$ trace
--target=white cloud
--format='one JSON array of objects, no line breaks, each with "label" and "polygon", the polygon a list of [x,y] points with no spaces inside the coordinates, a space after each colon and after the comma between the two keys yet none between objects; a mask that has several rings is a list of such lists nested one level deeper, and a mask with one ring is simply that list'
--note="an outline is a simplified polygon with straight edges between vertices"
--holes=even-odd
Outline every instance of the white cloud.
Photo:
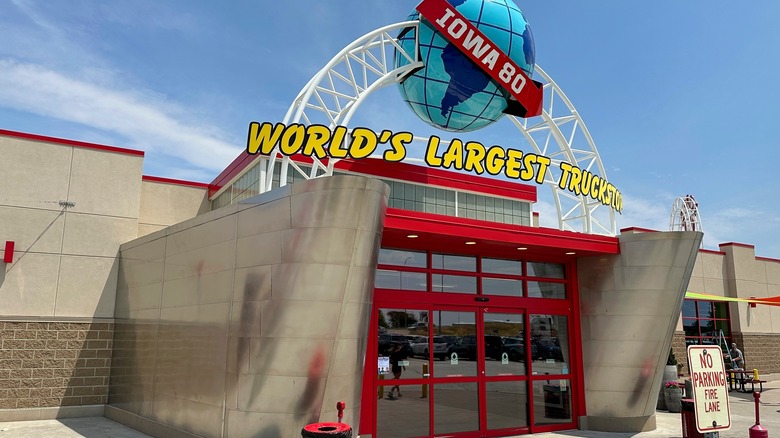
[{"label": "white cloud", "polygon": [[0,105],[14,109],[85,125],[123,136],[130,142],[127,146],[177,157],[183,161],[203,169],[221,170],[237,156],[241,149],[239,145],[233,145],[224,140],[219,129],[206,122],[190,119],[189,113],[185,109],[165,100],[162,96],[143,90],[113,88],[84,81],[38,65],[22,63],[7,59],[0,61]]}]

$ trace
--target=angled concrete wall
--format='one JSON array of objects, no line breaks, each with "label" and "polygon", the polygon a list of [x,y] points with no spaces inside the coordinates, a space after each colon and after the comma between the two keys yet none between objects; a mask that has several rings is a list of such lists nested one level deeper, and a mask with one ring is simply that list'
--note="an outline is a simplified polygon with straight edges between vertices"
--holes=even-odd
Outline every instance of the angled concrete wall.
[{"label": "angled concrete wall", "polygon": [[586,405],[587,413],[587,428],[594,430],[637,432],[655,429],[655,410],[664,367],[681,310],[682,303],[703,234],[699,232],[653,232],[624,234],[620,236],[621,254],[614,256],[603,256],[580,259],[578,263]]},{"label": "angled concrete wall", "polygon": [[389,188],[379,180],[356,176],[339,176],[300,182],[205,214],[121,246],[112,378],[106,415],[157,436],[186,433],[207,437],[297,437],[305,424],[337,420],[336,401],[346,401],[344,421],[357,427],[360,409],[360,394],[374,278]]}]

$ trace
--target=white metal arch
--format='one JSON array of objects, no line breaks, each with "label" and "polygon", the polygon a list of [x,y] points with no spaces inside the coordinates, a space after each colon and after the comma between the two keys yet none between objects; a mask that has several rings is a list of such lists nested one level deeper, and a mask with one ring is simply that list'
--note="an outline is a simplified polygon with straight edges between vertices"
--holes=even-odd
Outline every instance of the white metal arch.
[{"label": "white metal arch", "polygon": [[692,195],[687,195],[674,200],[670,216],[670,231],[703,231],[700,215],[699,214],[698,203]]},{"label": "white metal arch", "polygon": [[[336,55],[308,82],[295,99],[285,115],[284,124],[320,124],[332,127],[339,125],[347,126],[360,105],[371,92],[400,80],[405,75],[422,66],[417,53],[407,53],[396,40],[396,35],[402,30],[419,26],[419,21],[407,21],[386,26],[369,33],[351,43]],[[526,119],[509,116],[509,120],[522,134],[537,154],[544,155],[553,160],[544,183],[551,188],[558,215],[559,229],[589,233],[616,235],[615,211],[584,195],[578,196],[557,186],[560,173],[558,163],[565,162],[594,173],[606,180],[607,176],[594,142],[583,121],[571,102],[547,73],[537,66],[536,70],[541,78],[545,92],[543,113],[537,117]],[[268,157],[260,157],[258,165],[261,169],[260,189],[261,193],[272,189],[274,169],[278,162],[280,169],[280,185],[285,186],[290,169],[308,179],[332,174],[337,159],[330,159],[325,163],[313,156],[312,169],[305,171],[281,153],[277,145]],[[394,50],[407,59],[409,63],[399,68],[394,68]]]}]

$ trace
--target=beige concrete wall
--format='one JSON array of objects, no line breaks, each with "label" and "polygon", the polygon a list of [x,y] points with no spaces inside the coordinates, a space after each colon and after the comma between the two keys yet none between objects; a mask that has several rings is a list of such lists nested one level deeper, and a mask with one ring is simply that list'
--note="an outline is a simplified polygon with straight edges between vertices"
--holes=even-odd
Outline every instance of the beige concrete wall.
[{"label": "beige concrete wall", "polygon": [[[744,298],[754,297],[759,298],[780,295],[780,261],[772,261],[756,258],[753,245],[731,244],[722,244],[719,249],[725,253],[726,267],[724,278],[729,288],[729,296]],[[743,334],[780,333],[780,307],[759,305],[753,309],[746,303],[733,303],[730,308],[731,312],[732,330]]]},{"label": "beige concrete wall", "polygon": [[655,429],[655,408],[669,349],[702,236],[701,232],[654,232],[650,233],[625,233],[620,236],[620,254],[615,256],[603,256],[578,259],[578,279],[580,295],[581,325],[588,429],[633,432]]},{"label": "beige concrete wall", "polygon": [[140,210],[138,222],[138,238],[177,223],[182,222],[209,211],[208,192],[207,188],[143,179],[141,186],[141,193]]},{"label": "beige concrete wall", "polygon": [[[780,295],[780,260],[756,257],[754,246],[735,243],[720,244],[719,251],[700,250],[689,285],[688,291],[732,298],[768,297]],[[732,334],[734,340],[750,360],[748,366],[757,368],[764,373],[780,372],[780,359],[774,360],[780,347],[780,307],[760,305],[753,307],[746,303],[731,302],[729,306]],[[681,316],[676,327],[676,337],[684,338]],[[676,350],[678,360],[682,360],[685,353],[683,348],[682,355]]]},{"label": "beige concrete wall", "polygon": [[[113,317],[117,269],[116,258],[119,244],[137,237],[143,155],[85,147],[50,141],[24,139],[11,136],[0,136],[0,214],[0,245],[9,240],[15,242],[14,261],[10,264],[0,263],[0,294],[2,301],[0,316],[65,317]],[[75,206],[64,209],[58,201],[74,202]]]},{"label": "beige concrete wall", "polygon": [[[345,422],[357,428],[360,415],[360,394],[376,264],[389,188],[379,180],[355,176],[338,176],[301,182],[216,210],[137,239],[122,246],[117,301],[109,416],[127,413],[206,437],[290,437],[299,435],[303,425],[337,418],[336,401],[346,401]],[[143,430],[152,423],[147,421],[133,425]]]}]

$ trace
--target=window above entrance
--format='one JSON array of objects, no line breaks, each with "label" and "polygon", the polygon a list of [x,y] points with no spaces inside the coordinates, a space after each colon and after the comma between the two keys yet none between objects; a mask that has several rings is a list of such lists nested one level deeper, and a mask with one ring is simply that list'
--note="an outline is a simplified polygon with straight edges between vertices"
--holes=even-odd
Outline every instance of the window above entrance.
[{"label": "window above entrance", "polygon": [[461,255],[383,248],[379,252],[378,267],[375,279],[375,287],[379,289],[410,291],[454,293],[464,294],[559,299],[567,299],[566,266],[561,263],[539,262]]}]

